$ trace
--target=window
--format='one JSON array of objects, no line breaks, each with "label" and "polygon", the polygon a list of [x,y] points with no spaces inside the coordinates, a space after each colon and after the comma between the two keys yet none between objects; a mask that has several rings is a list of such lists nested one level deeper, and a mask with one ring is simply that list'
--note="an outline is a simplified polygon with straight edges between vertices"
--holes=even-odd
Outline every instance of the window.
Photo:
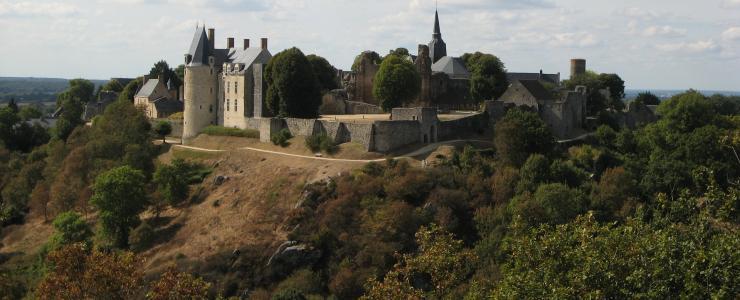
[{"label": "window", "polygon": [[238,111],[238,102],[236,99],[234,102],[234,110],[235,112]]},{"label": "window", "polygon": [[230,91],[230,86],[228,80],[226,83],[227,89],[227,93],[231,92]]},{"label": "window", "polygon": [[213,112],[213,105],[209,105],[209,112]]},{"label": "window", "polygon": [[227,103],[226,105],[227,111],[230,111],[230,100],[227,99]]},{"label": "window", "polygon": [[235,93],[238,93],[238,82],[235,81],[234,84]]}]

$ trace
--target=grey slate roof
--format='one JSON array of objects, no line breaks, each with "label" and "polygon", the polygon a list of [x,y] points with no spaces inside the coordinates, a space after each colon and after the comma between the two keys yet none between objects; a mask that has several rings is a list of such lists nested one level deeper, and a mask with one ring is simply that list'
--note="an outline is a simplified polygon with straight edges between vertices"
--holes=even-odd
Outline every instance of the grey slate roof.
[{"label": "grey slate roof", "polygon": [[557,85],[560,84],[560,74],[529,73],[513,72],[509,73],[506,73],[507,79],[510,83],[518,80],[541,80],[549,82]]},{"label": "grey slate roof", "polygon": [[226,56],[226,61],[233,63],[245,64],[246,66],[250,66],[255,63],[262,64],[267,64],[272,56],[269,52],[270,51],[255,47],[245,49],[241,48],[236,48],[226,49],[228,52]]},{"label": "grey slate roof", "polygon": [[470,78],[470,73],[465,66],[465,65],[460,58],[445,56],[432,65],[431,68],[433,72],[441,72],[447,74],[450,78],[457,79],[466,79]]},{"label": "grey slate roof", "polygon": [[553,98],[552,94],[537,80],[519,80],[518,82],[533,96],[538,100],[552,100]]},{"label": "grey slate roof", "polygon": [[192,66],[203,65],[208,65],[208,58],[210,55],[210,45],[205,30],[205,26],[197,28],[194,36],[188,54],[192,56],[192,61],[188,64]]},{"label": "grey slate roof", "polygon": [[156,89],[156,88],[159,83],[159,79],[149,79],[141,88],[134,97],[149,97],[153,94]]}]

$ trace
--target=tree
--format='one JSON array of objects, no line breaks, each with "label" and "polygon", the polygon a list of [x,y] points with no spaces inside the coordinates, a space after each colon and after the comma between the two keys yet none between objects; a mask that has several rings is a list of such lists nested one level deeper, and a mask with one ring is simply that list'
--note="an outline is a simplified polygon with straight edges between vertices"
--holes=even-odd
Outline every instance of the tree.
[{"label": "tree", "polygon": [[268,64],[265,71],[265,77],[267,84],[267,89],[266,102],[268,107],[275,116],[282,117],[313,118],[318,116],[318,109],[321,103],[321,99],[320,86],[317,79],[310,62],[303,53],[299,49],[294,47],[283,51],[275,55]]},{"label": "tree", "polygon": [[156,123],[153,129],[156,134],[162,138],[163,143],[166,143],[166,136],[172,132],[172,125],[167,121],[158,121],[160,122]]},{"label": "tree", "polygon": [[598,76],[598,80],[601,87],[609,90],[610,94],[610,101],[606,104],[611,108],[616,110],[620,110],[624,108],[624,102],[622,101],[624,98],[625,82],[616,74],[609,74],[603,73]]},{"label": "tree", "polygon": [[137,91],[138,91],[142,84],[141,79],[136,78],[138,79],[133,80],[126,85],[123,89],[119,95],[118,100],[121,101],[128,101],[133,103],[133,99]]},{"label": "tree", "polygon": [[57,105],[62,111],[59,119],[56,124],[55,135],[65,141],[75,128],[83,123],[82,116],[84,109],[84,104],[92,100],[94,89],[94,84],[88,80],[80,79],[74,79],[69,81],[69,87],[57,96]]},{"label": "tree", "polygon": [[37,107],[33,105],[27,105],[23,107],[22,107],[18,113],[18,116],[23,120],[27,120],[41,118],[43,115],[42,111]]},{"label": "tree", "polygon": [[14,113],[18,113],[19,109],[19,108],[14,98],[11,98],[7,105],[7,107],[11,109]]},{"label": "tree", "polygon": [[190,178],[190,174],[193,167],[182,159],[174,159],[171,165],[162,164],[158,166],[153,178],[154,182],[157,184],[157,189],[160,195],[165,201],[171,205],[175,205],[186,198],[188,191],[188,186]]},{"label": "tree", "polygon": [[101,174],[96,178],[93,189],[94,193],[90,201],[94,206],[100,210],[99,216],[102,233],[112,241],[114,246],[120,248],[125,248],[128,244],[128,239],[129,231],[139,223],[139,219],[138,215],[144,208],[147,201],[145,188],[146,182],[144,174],[140,171],[124,165]]},{"label": "tree", "polygon": [[105,253],[96,249],[90,250],[82,244],[72,244],[51,252],[45,260],[49,270],[35,288],[36,297],[40,299],[129,299],[134,298],[143,286],[143,275],[139,270],[140,262],[131,252],[113,253]]},{"label": "tree", "polygon": [[323,57],[312,54],[306,57],[310,63],[313,71],[316,76],[320,86],[320,91],[325,92],[338,88],[337,75],[337,70]]},{"label": "tree", "polygon": [[391,49],[390,54],[399,56],[400,57],[406,59],[411,57],[411,56],[408,49],[401,47],[400,47],[393,50],[392,51]]},{"label": "tree", "polygon": [[420,90],[421,80],[417,70],[411,62],[396,55],[389,55],[384,59],[380,66],[379,70],[375,76],[373,87],[373,95],[382,102],[380,104],[384,111],[390,112],[394,108],[399,107],[412,100],[419,94]]},{"label": "tree", "polygon": [[146,299],[155,300],[184,299],[200,300],[198,299],[208,299],[208,294],[211,284],[205,281],[201,278],[196,277],[188,273],[178,272],[174,267],[170,267],[162,274],[157,282],[155,282],[150,290],[146,295]]},{"label": "tree", "polygon": [[462,241],[455,239],[452,234],[446,232],[436,225],[428,227],[421,227],[415,236],[419,249],[417,255],[407,254],[385,275],[383,283],[371,278],[366,285],[368,292],[361,299],[369,300],[378,299],[445,299],[451,296],[453,289],[464,281],[471,272],[477,258],[472,251],[463,247]]},{"label": "tree", "polygon": [[643,92],[638,94],[634,101],[646,105],[659,105],[661,101],[658,97],[650,92]]},{"label": "tree", "polygon": [[64,246],[79,243],[89,246],[92,235],[92,231],[90,227],[79,214],[69,211],[71,212],[65,212],[57,216],[52,223],[55,230],[55,232],[50,239],[50,243],[51,249],[57,249]]},{"label": "tree", "polygon": [[499,58],[493,55],[477,52],[472,54],[468,53],[464,54],[461,58],[465,62],[466,66],[471,73],[470,92],[473,97],[476,101],[491,100],[496,99],[502,95],[506,90],[509,84],[506,75],[506,71],[504,65]]},{"label": "tree", "polygon": [[164,60],[161,60],[154,64],[154,65],[150,70],[149,74],[149,78],[154,79],[158,78],[161,76],[164,81],[165,82],[161,82],[166,86],[171,79],[175,87],[179,87],[182,85],[182,81],[174,70],[169,67],[168,63]]},{"label": "tree", "polygon": [[534,153],[547,154],[551,151],[555,144],[554,139],[546,124],[541,120],[537,113],[522,110],[516,108],[508,111],[504,118],[496,124],[494,134],[495,136],[494,141],[497,157],[506,164],[518,167],[522,165],[529,156]]},{"label": "tree", "polygon": [[99,89],[102,91],[107,91],[120,92],[122,91],[124,87],[120,84],[118,80],[114,79],[112,79],[109,81]]},{"label": "tree", "polygon": [[[95,89],[95,85],[91,81],[83,79],[73,79],[69,81],[69,86],[66,91],[70,93],[72,97],[77,99],[83,103],[87,103],[93,100]],[[59,103],[59,101],[56,102]]]}]

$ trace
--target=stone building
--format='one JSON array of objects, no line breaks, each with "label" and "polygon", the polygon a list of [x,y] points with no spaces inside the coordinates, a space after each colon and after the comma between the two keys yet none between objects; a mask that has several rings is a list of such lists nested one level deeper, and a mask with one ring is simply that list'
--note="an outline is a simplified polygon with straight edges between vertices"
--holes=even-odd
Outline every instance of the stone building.
[{"label": "stone building", "polygon": [[208,35],[204,27],[197,27],[189,50],[185,57],[184,108],[184,118],[183,139],[188,139],[197,136],[203,128],[209,125],[218,125],[241,128],[247,128],[249,119],[269,116],[268,110],[264,104],[264,96],[265,84],[263,75],[264,69],[272,56],[268,50],[268,42],[267,38],[262,38],[260,47],[250,47],[250,39],[244,39],[242,47],[235,47],[234,38],[228,37],[226,49],[215,48],[215,29],[208,29]]},{"label": "stone building", "polygon": [[171,83],[171,79],[166,86],[163,82],[162,76],[156,79],[148,79],[145,77],[146,82],[139,90],[134,97],[134,105],[143,110],[147,117],[151,119],[161,118],[165,118],[172,114],[183,111],[183,103],[178,98],[178,89]]},{"label": "stone building", "polygon": [[576,91],[552,90],[547,90],[539,80],[518,80],[513,82],[499,100],[505,104],[511,104],[521,107],[527,107],[537,112],[558,139],[565,139],[574,137],[582,133],[585,122],[586,100],[585,89],[582,88]]},{"label": "stone building", "polygon": [[[439,15],[435,10],[435,18],[432,39],[427,45],[419,45],[417,55],[412,55],[411,58],[421,78],[421,88],[418,98],[408,106],[432,107],[444,110],[475,110],[479,108],[479,103],[473,100],[469,93],[471,74],[460,57],[447,56],[446,44],[442,37]],[[378,100],[372,95],[372,91],[374,78],[379,68],[380,59],[378,54],[372,51],[365,51],[358,58],[352,72],[342,72],[340,76],[344,86],[348,93],[348,100],[378,105]],[[561,82],[560,73],[554,74],[545,74],[541,69],[539,73],[507,73],[507,79],[511,82],[518,80],[539,80],[559,86]]]}]

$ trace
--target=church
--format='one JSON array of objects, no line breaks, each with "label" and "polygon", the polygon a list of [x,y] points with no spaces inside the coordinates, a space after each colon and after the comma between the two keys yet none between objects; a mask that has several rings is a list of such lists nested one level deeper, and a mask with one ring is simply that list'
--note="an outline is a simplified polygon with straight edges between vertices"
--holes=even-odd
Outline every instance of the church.
[{"label": "church", "polygon": [[[467,68],[464,62],[460,57],[448,56],[447,47],[442,35],[438,11],[435,11],[434,25],[431,41],[425,45],[419,45],[417,55],[410,56],[421,78],[421,89],[417,101],[409,106],[422,107],[432,107],[442,110],[478,110],[480,104],[470,96],[470,85],[471,73]],[[379,105],[379,101],[373,96],[372,91],[374,78],[379,69],[380,59],[377,53],[370,51],[365,51],[358,58],[354,70],[344,75],[343,82],[350,101]],[[560,74],[546,74],[541,71],[537,73],[507,73],[507,78],[510,83],[519,80],[537,80],[551,83],[556,86],[560,84]]]}]

